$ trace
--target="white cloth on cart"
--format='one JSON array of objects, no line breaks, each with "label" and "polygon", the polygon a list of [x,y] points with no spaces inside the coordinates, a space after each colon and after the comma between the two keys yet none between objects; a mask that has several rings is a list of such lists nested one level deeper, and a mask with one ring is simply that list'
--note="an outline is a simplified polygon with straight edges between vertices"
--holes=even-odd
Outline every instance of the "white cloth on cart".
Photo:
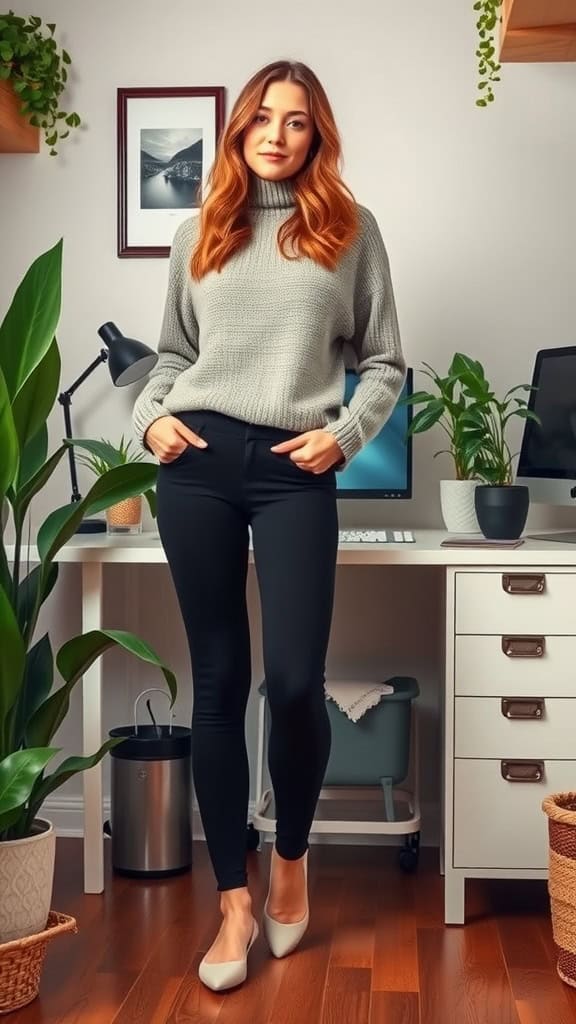
[{"label": "white cloth on cart", "polygon": [[386,683],[375,683],[371,681],[347,680],[330,680],[325,682],[325,693],[328,698],[333,700],[344,714],[352,721],[356,722],[371,708],[377,705],[386,695],[394,692],[394,687]]}]

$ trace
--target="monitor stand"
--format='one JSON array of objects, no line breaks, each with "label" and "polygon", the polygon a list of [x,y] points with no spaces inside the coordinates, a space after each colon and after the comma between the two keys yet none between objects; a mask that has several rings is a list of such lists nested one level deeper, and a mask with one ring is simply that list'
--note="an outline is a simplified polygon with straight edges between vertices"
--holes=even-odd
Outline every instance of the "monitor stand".
[{"label": "monitor stand", "polygon": [[568,544],[572,543],[576,544],[576,531],[570,531],[566,532],[560,532],[548,534],[527,535],[529,539],[547,541],[554,541],[563,544]]}]

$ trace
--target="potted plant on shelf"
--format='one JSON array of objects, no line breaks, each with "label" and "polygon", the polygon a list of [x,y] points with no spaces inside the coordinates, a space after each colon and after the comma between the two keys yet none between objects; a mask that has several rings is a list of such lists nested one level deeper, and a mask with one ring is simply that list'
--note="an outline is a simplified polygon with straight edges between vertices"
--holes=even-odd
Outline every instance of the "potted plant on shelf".
[{"label": "potted plant on shelf", "polygon": [[[14,972],[14,940],[42,933],[48,923],[51,898],[56,837],[51,823],[39,816],[45,798],[73,776],[96,765],[120,739],[110,739],[91,755],[67,757],[47,775],[47,768],[62,748],[53,745],[53,737],[67,715],[72,690],[94,660],[114,645],[157,667],[163,674],[174,706],[177,683],[172,672],[143,640],[128,632],[112,629],[94,630],[67,640],[54,657],[49,632],[37,632],[39,613],[58,580],[57,553],[76,530],[83,517],[152,488],[157,468],[144,462],[118,465],[101,475],[82,500],[54,509],[40,525],[36,538],[37,556],[35,565],[24,539],[30,543],[30,505],[51,477],[68,448],[64,443],[49,455],[46,421],[57,397],[60,373],[60,355],[55,335],[60,311],[62,241],[34,261],[20,284],[0,328],[0,507],[3,513],[0,542],[0,1008],[3,1013],[35,997],[38,979],[25,986]],[[13,529],[13,543],[9,548],[5,536],[10,525]],[[61,678],[61,685],[55,684],[55,666]]]},{"label": "potted plant on shelf", "polygon": [[441,479],[440,484],[441,510],[446,529],[452,533],[470,533],[479,532],[474,502],[474,494],[477,482],[476,462],[481,446],[479,438],[470,436],[463,428],[463,417],[471,402],[466,390],[465,377],[469,370],[475,366],[474,361],[464,354],[456,353],[451,362],[447,375],[442,377],[428,363],[422,363],[426,369],[420,371],[433,380],[436,388],[435,392],[419,391],[401,400],[400,404],[423,405],[421,409],[415,414],[408,430],[408,436],[426,431],[439,423],[448,438],[449,447],[434,453],[434,457],[447,453],[452,460],[456,479]]},{"label": "potted plant on shelf", "polygon": [[[116,466],[142,462],[145,458],[145,453],[134,449],[132,440],[125,442],[123,434],[117,447],[105,439],[97,440],[72,439],[70,443],[87,451],[76,455],[77,461],[88,468],[98,477],[103,475]],[[110,505],[106,510],[106,517],[109,532],[132,533],[140,533],[142,524],[142,495],[136,495]],[[153,517],[156,513],[155,491],[151,489],[145,494]]]},{"label": "potted plant on shelf", "polygon": [[[51,23],[46,24],[46,35],[39,16],[19,17],[11,9],[8,14],[0,14],[0,87],[8,93],[7,102],[16,116],[23,119],[26,124],[42,130],[51,155],[57,155],[56,143],[68,137],[72,128],[78,127],[82,122],[77,112],[68,113],[60,108],[60,96],[66,85],[71,58],[65,49],[59,52],[54,39],[55,25]],[[32,150],[37,151],[37,141]]]},{"label": "potted plant on shelf", "polygon": [[528,407],[526,399],[516,396],[518,391],[533,391],[533,386],[525,384],[516,385],[508,390],[502,399],[497,398],[485,377],[481,363],[475,362],[468,367],[462,377],[466,396],[472,400],[462,418],[462,430],[467,445],[478,445],[474,467],[482,482],[477,485],[475,492],[475,506],[480,528],[485,537],[493,539],[514,539],[520,537],[525,525],[529,504],[529,492],[526,486],[513,484],[513,459],[507,439],[509,423],[515,417],[523,419],[529,418],[540,424],[540,418]]}]

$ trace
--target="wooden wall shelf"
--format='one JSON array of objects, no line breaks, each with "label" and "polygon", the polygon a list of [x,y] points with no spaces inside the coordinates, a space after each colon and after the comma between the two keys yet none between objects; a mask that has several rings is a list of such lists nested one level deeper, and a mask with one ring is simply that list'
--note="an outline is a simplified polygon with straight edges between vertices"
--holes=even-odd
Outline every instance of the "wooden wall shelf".
[{"label": "wooden wall shelf", "polygon": [[21,103],[8,82],[0,80],[0,153],[38,153],[40,148],[40,133],[39,128],[30,125],[28,121],[19,114]]},{"label": "wooden wall shelf", "polygon": [[502,18],[499,62],[531,62],[576,61],[576,0],[504,0],[502,11]]}]

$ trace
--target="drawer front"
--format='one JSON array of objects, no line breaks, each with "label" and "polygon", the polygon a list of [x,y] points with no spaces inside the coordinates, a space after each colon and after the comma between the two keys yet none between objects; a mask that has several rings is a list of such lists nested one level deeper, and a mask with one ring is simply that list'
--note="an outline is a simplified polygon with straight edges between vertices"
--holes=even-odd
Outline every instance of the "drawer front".
[{"label": "drawer front", "polygon": [[509,782],[502,778],[500,760],[455,759],[454,784],[454,829],[453,868],[548,869],[548,820],[541,808],[542,800],[551,793],[576,788],[576,761],[545,761],[542,782]]},{"label": "drawer front", "polygon": [[[508,699],[507,716],[503,712],[501,699],[496,697],[456,697],[455,702],[455,756],[462,758],[535,758],[570,759],[576,756],[576,698],[559,698],[530,699],[525,702],[513,698]],[[518,715],[535,716],[522,718]],[[576,775],[572,782],[576,784]]]},{"label": "drawer front", "polygon": [[509,634],[486,636],[460,635],[455,638],[455,694],[465,696],[576,696],[576,636]]},{"label": "drawer front", "polygon": [[[456,573],[456,633],[470,634],[509,633],[553,634],[576,635],[576,573],[563,573],[542,571],[533,573],[514,570],[507,573],[503,572],[473,573],[468,572]],[[507,585],[513,592],[506,590]]]}]

